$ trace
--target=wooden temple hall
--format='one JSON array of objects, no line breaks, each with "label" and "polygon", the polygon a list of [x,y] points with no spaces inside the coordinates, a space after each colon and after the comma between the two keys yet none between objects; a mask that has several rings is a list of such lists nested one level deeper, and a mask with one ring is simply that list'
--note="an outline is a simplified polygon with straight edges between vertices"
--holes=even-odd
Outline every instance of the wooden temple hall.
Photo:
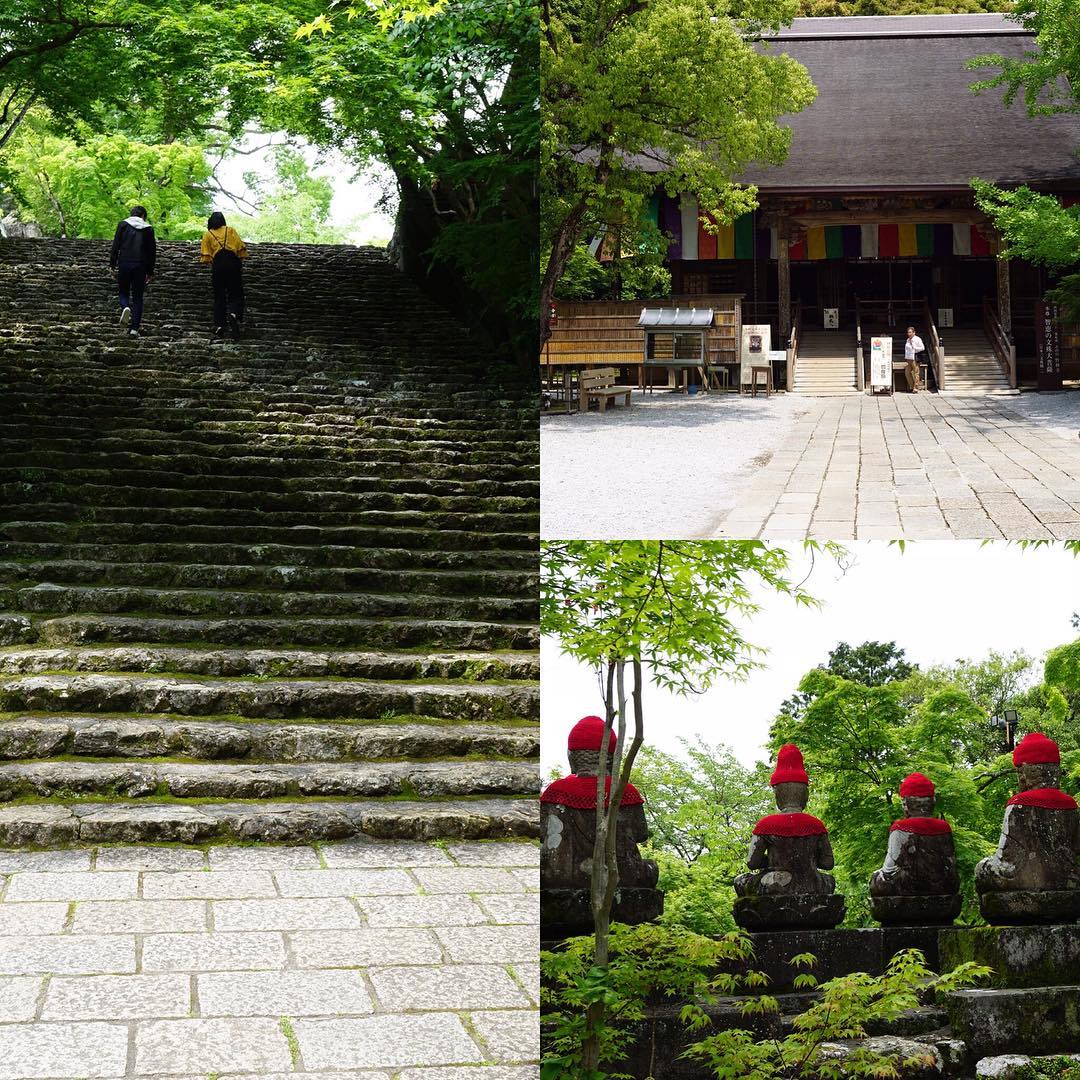
[{"label": "wooden temple hall", "polygon": [[[740,327],[725,326],[710,335],[703,384],[735,387],[739,377],[712,378],[708,368],[740,367],[743,325],[768,326],[776,385],[802,393],[848,393],[881,386],[881,364],[873,381],[872,338],[891,337],[897,389],[907,389],[901,372],[906,325],[913,324],[927,346],[928,386],[947,392],[1012,392],[1020,384],[1052,389],[1080,379],[1080,327],[1049,327],[1041,302],[1052,281],[1040,267],[997,258],[998,240],[990,223],[975,205],[970,181],[973,176],[1007,186],[1027,185],[1071,203],[1080,202],[1080,115],[1028,116],[1021,101],[1006,109],[1000,89],[973,93],[969,86],[995,69],[969,70],[966,61],[984,54],[1020,55],[1033,47],[1031,35],[1001,14],[797,19],[764,46],[788,53],[807,67],[819,93],[814,105],[784,121],[793,131],[790,155],[783,166],[757,169],[743,178],[759,188],[759,209],[716,233],[703,227],[695,200],[658,194],[651,211],[670,241],[673,298],[626,305],[561,305],[552,344],[558,356],[580,355],[623,365],[645,360],[637,315],[644,306],[706,306],[735,315]],[[643,158],[640,168],[656,170],[658,165]]]}]

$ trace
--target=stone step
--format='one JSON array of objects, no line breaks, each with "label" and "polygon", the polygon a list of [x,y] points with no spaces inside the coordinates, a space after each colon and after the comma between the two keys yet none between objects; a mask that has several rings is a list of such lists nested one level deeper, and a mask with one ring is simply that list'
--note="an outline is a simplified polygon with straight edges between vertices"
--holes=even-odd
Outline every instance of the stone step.
[{"label": "stone step", "polygon": [[[161,243],[159,276],[148,297],[147,334],[133,341],[120,332],[105,242],[0,240],[0,359],[6,390],[0,423],[0,780],[0,844],[310,839],[364,833],[389,837],[536,835],[539,743],[537,630],[538,428],[532,379],[495,358],[374,251],[336,247],[257,245],[247,271],[251,334],[239,343],[210,341],[208,280],[190,244]],[[333,302],[314,314],[288,301],[302,287]]]},{"label": "stone step", "polygon": [[0,676],[0,711],[66,711],[162,713],[181,715],[233,715],[250,718],[391,718],[396,715],[471,720],[537,719],[540,711],[536,683],[412,682],[367,681],[339,678],[280,679],[265,677],[194,677],[189,675],[63,674]]},{"label": "stone step", "polygon": [[366,798],[404,796],[421,799],[481,795],[527,795],[539,792],[539,772],[536,764],[510,761],[394,762],[324,762],[301,764],[202,764],[151,762],[46,762],[0,763],[0,801],[61,797],[68,801],[82,797],[106,796],[129,799],[154,798],[199,799],[268,799],[306,797]]},{"label": "stone step", "polygon": [[416,592],[397,594],[313,592],[307,593],[294,589],[261,592],[215,588],[154,588],[139,586],[74,586],[42,582],[27,588],[0,588],[0,609],[44,615],[79,613],[118,614],[136,612],[148,615],[177,615],[182,617],[349,616],[450,620],[471,619],[500,622],[521,622],[535,616],[538,602],[532,597],[422,595]]},{"label": "stone step", "polygon": [[513,758],[534,761],[539,758],[539,732],[537,724],[462,723],[433,720],[422,722],[283,723],[258,720],[128,715],[113,717],[42,714],[0,716],[0,760],[27,760],[64,757],[123,759],[178,758],[197,761],[262,762],[266,763],[449,758]]},{"label": "stone step", "polygon": [[[354,526],[321,528],[313,526],[247,526],[237,529],[222,525],[139,524],[135,522],[106,524],[61,522],[50,520],[0,520],[0,541],[39,541],[44,542],[105,544],[151,542],[169,542],[195,545],[231,543],[295,546],[301,545],[334,546],[354,545],[359,547],[376,546],[381,538],[394,546],[415,550],[441,549],[480,552],[493,548],[502,549],[536,550],[539,541],[535,532],[486,532],[445,529],[439,530],[423,527],[423,515],[418,515],[415,528],[384,528]],[[492,526],[499,525],[496,514]]]},{"label": "stone step", "polygon": [[215,565],[244,567],[263,566],[287,566],[341,569],[405,569],[491,572],[503,568],[536,573],[536,555],[530,550],[486,550],[481,553],[439,550],[417,551],[391,546],[387,536],[387,546],[380,548],[347,547],[338,545],[304,546],[270,545],[252,547],[240,544],[201,544],[196,547],[176,543],[88,544],[64,544],[0,541],[0,559],[27,561],[44,559],[62,562],[82,560],[105,563],[165,563],[182,565],[209,559]]},{"label": "stone step", "polygon": [[368,649],[490,649],[537,650],[539,637],[535,623],[502,623],[462,620],[337,618],[204,618],[200,619],[84,614],[45,618],[16,613],[0,614],[0,645],[31,643],[74,645],[93,643],[184,644],[195,642],[213,645],[358,647]]},{"label": "stone step", "polygon": [[0,807],[0,846],[50,848],[89,843],[196,843],[217,840],[261,841],[287,843],[365,835],[383,839],[491,839],[503,837],[534,837],[539,835],[539,801],[534,798],[511,799],[469,799],[418,801],[392,800],[319,800],[185,804],[124,801],[38,804],[29,803]]},{"label": "stone step", "polygon": [[[222,565],[191,563],[100,562],[85,560],[46,560],[3,561],[0,554],[0,586],[21,584],[30,581],[51,585],[157,586],[163,589],[191,589],[298,590],[308,593],[354,593],[366,590],[382,595],[404,593],[432,596],[536,597],[539,582],[535,574],[512,570],[487,570],[464,568],[456,570],[389,570],[358,568],[310,568],[287,565]],[[191,551],[193,559],[201,552]]]},{"label": "stone step", "polygon": [[[137,496],[126,505],[51,503],[37,498],[31,493],[22,492],[0,507],[0,526],[7,521],[24,519],[28,508],[48,521],[77,523],[89,519],[99,526],[143,524],[148,525],[172,524],[178,521],[191,528],[223,527],[238,532],[246,527],[287,529],[296,528],[370,528],[415,529],[422,526],[435,530],[465,530],[471,527],[483,532],[487,528],[539,530],[539,516],[529,508],[529,500],[500,499],[472,500],[478,506],[486,506],[484,511],[456,507],[454,499],[442,500],[420,496],[412,497],[372,496],[370,508],[353,511],[318,511],[316,506],[303,510],[273,511],[218,507],[168,507],[140,506]],[[386,502],[407,504],[398,508],[377,505]],[[416,505],[425,501],[440,505],[423,508]]]},{"label": "stone step", "polygon": [[976,1059],[1009,1053],[1032,1055],[1075,1051],[1080,1045],[1080,985],[971,990],[948,993],[946,1003],[953,1031],[966,1045]]},{"label": "stone step", "polygon": [[518,681],[539,680],[539,656],[530,652],[494,652],[472,651],[446,653],[277,649],[222,649],[151,645],[135,647],[0,648],[0,675],[41,674],[61,672],[128,672],[167,673],[216,676],[331,677],[392,680],[451,679]]}]

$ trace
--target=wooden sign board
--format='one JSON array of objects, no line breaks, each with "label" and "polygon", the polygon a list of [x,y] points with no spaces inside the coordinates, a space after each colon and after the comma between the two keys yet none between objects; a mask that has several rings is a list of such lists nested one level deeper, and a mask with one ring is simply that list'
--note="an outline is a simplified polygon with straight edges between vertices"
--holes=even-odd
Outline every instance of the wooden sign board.
[{"label": "wooden sign board", "polygon": [[823,329],[839,329],[839,308],[823,308]]},{"label": "wooden sign board", "polygon": [[893,388],[893,372],[892,365],[893,345],[891,337],[871,337],[870,385],[874,390]]},{"label": "wooden sign board", "polygon": [[742,328],[742,337],[740,357],[740,384],[749,385],[751,381],[751,366],[766,366],[769,362],[769,356],[771,349],[771,328],[769,324],[744,324]]},{"label": "wooden sign board", "polygon": [[1057,305],[1040,300],[1036,305],[1035,315],[1036,319],[1037,390],[1059,390],[1063,389],[1061,358],[1061,339]]}]

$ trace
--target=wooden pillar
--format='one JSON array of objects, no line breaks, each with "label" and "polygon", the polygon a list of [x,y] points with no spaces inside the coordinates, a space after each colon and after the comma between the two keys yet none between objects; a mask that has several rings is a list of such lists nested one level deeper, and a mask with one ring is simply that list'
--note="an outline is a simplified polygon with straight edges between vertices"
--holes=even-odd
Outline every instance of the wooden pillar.
[{"label": "wooden pillar", "polygon": [[997,279],[997,294],[999,321],[1003,329],[1011,340],[1012,335],[1010,261],[999,256],[996,261]]},{"label": "wooden pillar", "polygon": [[777,252],[778,258],[778,283],[779,331],[780,341],[777,346],[786,348],[791,330],[790,310],[791,306],[791,287],[789,251],[790,223],[786,217],[781,217],[778,222]]}]

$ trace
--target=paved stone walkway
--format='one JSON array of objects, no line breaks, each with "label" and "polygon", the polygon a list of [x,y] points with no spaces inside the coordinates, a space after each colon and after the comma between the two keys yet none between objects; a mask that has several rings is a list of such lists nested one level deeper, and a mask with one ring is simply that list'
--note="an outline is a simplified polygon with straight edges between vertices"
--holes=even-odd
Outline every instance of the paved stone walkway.
[{"label": "paved stone walkway", "polygon": [[877,398],[862,396],[822,400],[800,417],[769,460],[745,484],[715,535],[730,537],[885,539],[1080,538],[1080,438],[1067,438],[1011,408],[1009,398],[954,398],[925,394]]},{"label": "paved stone walkway", "polygon": [[353,1080],[534,1080],[538,1075],[538,847],[530,842],[412,843],[350,841],[313,847],[115,848],[44,852],[0,851],[0,1080],[145,1077]]}]

